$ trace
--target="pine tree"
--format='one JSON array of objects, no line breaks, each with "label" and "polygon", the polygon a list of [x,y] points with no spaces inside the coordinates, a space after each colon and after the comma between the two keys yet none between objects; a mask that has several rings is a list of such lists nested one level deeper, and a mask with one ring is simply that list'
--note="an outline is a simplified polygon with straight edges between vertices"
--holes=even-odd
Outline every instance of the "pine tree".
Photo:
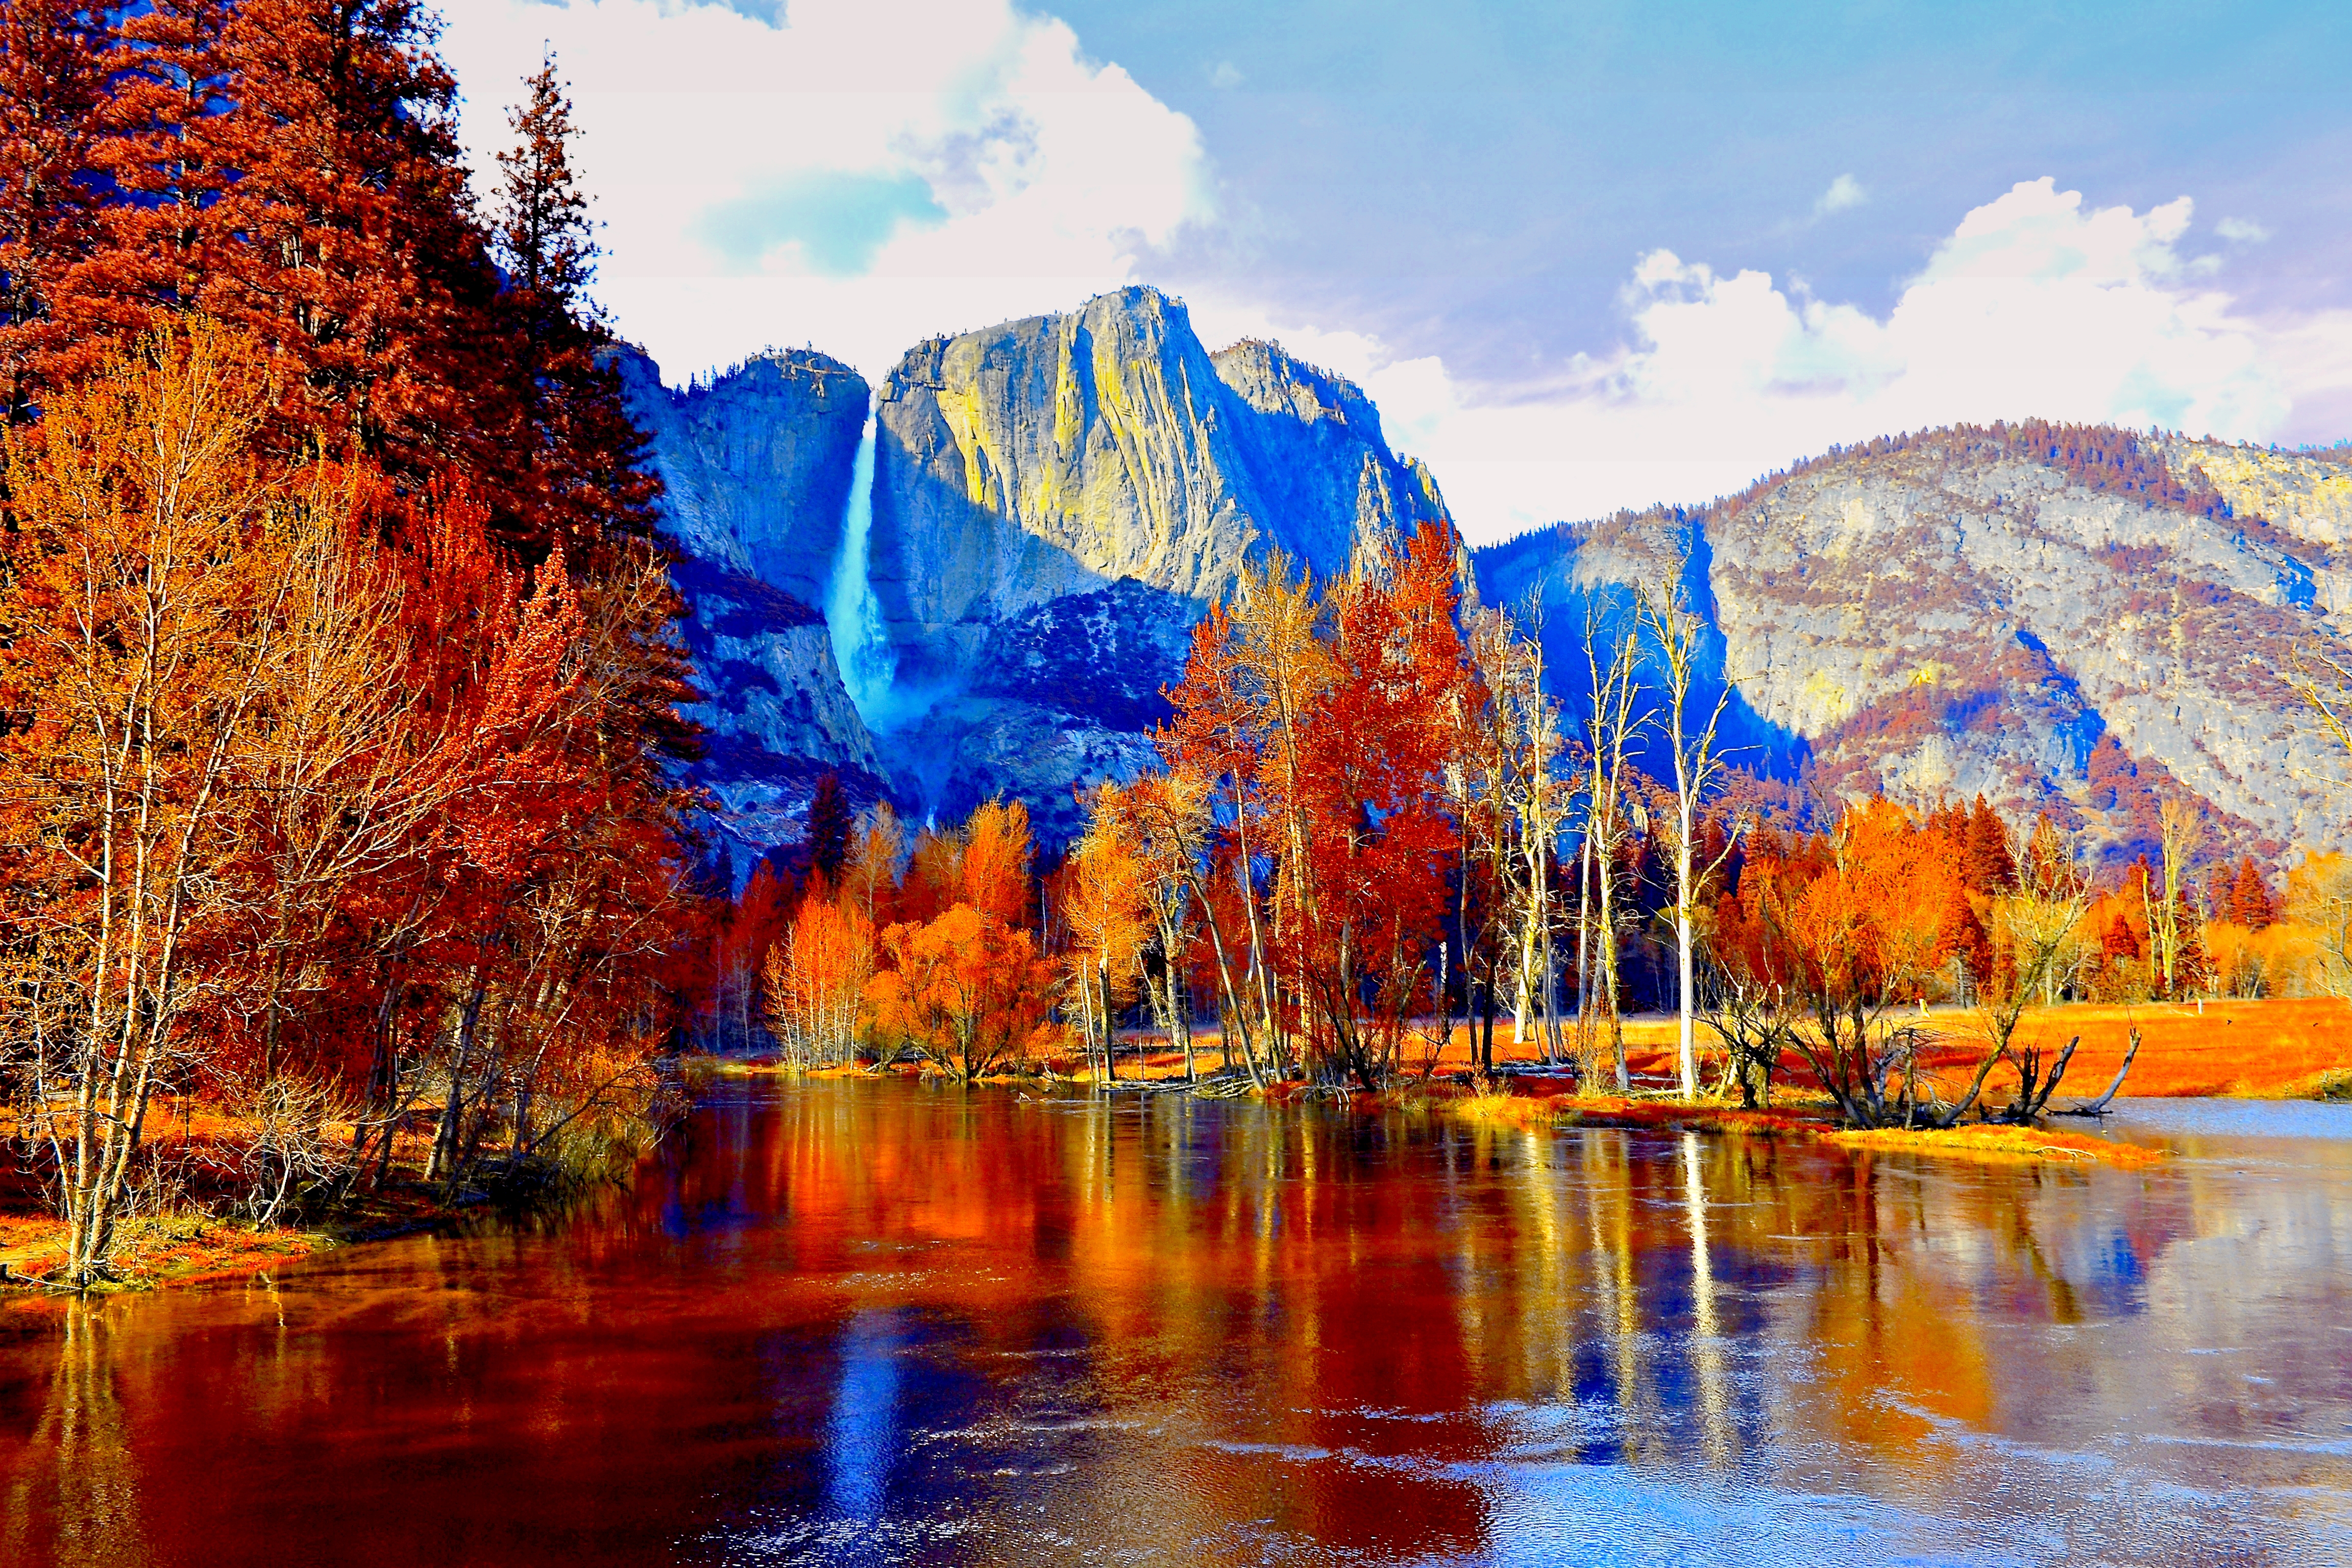
[{"label": "pine tree", "polygon": [[641,462],[645,438],[628,418],[609,358],[610,331],[586,290],[593,278],[597,251],[588,202],[572,167],[572,144],[579,132],[551,52],[526,82],[527,100],[509,110],[515,143],[499,155],[500,183],[489,204],[493,254],[508,276],[500,307],[516,361],[507,369],[515,429],[505,447],[520,456],[520,503],[533,513],[527,536],[561,541],[577,554],[606,541],[650,534],[657,487]]},{"label": "pine tree", "polygon": [[2275,908],[2266,883],[2250,856],[2242,860],[2230,890],[2225,910],[2227,918],[2249,930],[2262,930],[2275,921]]},{"label": "pine tree", "polygon": [[240,238],[216,223],[212,209],[238,172],[219,161],[219,118],[234,100],[231,70],[223,45],[234,0],[152,0],[121,13],[107,135],[98,148],[103,176],[117,196],[104,210],[105,243],[72,279],[71,306],[90,340],[85,353],[154,331],[175,314],[201,305],[205,281],[227,264]]},{"label": "pine tree", "polygon": [[70,270],[89,257],[99,240],[97,173],[108,92],[107,37],[102,21],[72,0],[0,0],[0,393],[5,418],[16,424],[29,419],[46,383],[42,363],[68,349],[79,336],[70,310],[61,309]]},{"label": "pine tree", "polygon": [[807,830],[813,868],[830,885],[837,885],[847,857],[855,824],[851,806],[837,773],[829,769],[817,780],[811,805]]},{"label": "pine tree", "polygon": [[490,212],[494,254],[504,268],[535,342],[545,343],[579,318],[593,316],[583,292],[593,279],[597,250],[588,213],[589,198],[578,186],[571,167],[570,142],[578,133],[566,91],[550,50],[538,72],[526,79],[530,101],[509,110],[509,121],[518,143],[497,155],[503,177]]},{"label": "pine tree", "polygon": [[1964,883],[1972,891],[1988,894],[2010,890],[2016,885],[2016,867],[2005,825],[1980,794],[1975,799],[1968,821],[1962,873]]}]

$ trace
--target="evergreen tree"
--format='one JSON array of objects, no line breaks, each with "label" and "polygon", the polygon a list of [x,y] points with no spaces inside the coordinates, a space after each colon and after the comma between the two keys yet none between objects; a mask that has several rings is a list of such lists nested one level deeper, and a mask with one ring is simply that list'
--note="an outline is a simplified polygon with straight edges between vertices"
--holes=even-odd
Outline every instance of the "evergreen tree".
[{"label": "evergreen tree", "polygon": [[854,829],[854,818],[849,800],[836,772],[829,769],[817,781],[810,809],[808,833],[812,867],[830,884],[837,884],[847,856]]},{"label": "evergreen tree", "polygon": [[505,447],[515,455],[521,501],[534,516],[531,537],[562,542],[575,554],[606,542],[650,535],[658,489],[641,460],[646,439],[625,415],[618,376],[609,364],[610,331],[587,293],[598,256],[587,196],[578,184],[571,150],[579,132],[551,52],[525,83],[526,100],[509,110],[515,142],[499,156],[501,178],[489,204],[493,255],[507,275],[501,306],[514,362],[507,368],[514,430]]},{"label": "evergreen tree", "polygon": [[68,349],[78,336],[70,311],[60,309],[71,270],[90,257],[98,239],[97,166],[108,92],[105,29],[92,13],[70,0],[0,0],[0,396],[10,422],[27,420],[38,401],[42,362]]},{"label": "evergreen tree", "polygon": [[2275,908],[2266,883],[2251,857],[2244,857],[2242,861],[2230,889],[2228,900],[2221,912],[2228,919],[2251,930],[2261,930],[2275,921]]},{"label": "evergreen tree", "polygon": [[530,100],[509,110],[509,121],[518,143],[497,155],[502,179],[490,211],[493,247],[535,342],[547,342],[579,319],[594,315],[583,293],[593,276],[596,247],[587,210],[590,198],[578,187],[571,167],[570,142],[578,133],[564,84],[558,79],[552,52],[544,55],[541,69],[525,81]]},{"label": "evergreen tree", "polygon": [[1988,894],[2010,890],[2016,886],[2016,867],[2005,826],[1980,793],[1975,799],[1968,821],[1962,871],[1965,885],[1972,891]]}]

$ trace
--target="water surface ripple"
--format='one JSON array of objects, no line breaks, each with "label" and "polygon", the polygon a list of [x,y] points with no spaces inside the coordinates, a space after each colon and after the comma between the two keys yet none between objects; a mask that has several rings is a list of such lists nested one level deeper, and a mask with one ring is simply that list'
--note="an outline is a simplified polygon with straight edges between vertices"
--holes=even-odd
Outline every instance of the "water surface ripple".
[{"label": "water surface ripple", "polygon": [[725,1087],[639,1177],[569,1216],[352,1247],[243,1285],[0,1309],[0,1557],[11,1563],[2300,1563],[2352,1562],[2352,1109],[2136,1107],[2116,1131],[2177,1152],[2146,1173],[1858,1157],[1818,1145],[1593,1131],[1542,1133],[1211,1102],[1106,1106],[892,1082]]}]

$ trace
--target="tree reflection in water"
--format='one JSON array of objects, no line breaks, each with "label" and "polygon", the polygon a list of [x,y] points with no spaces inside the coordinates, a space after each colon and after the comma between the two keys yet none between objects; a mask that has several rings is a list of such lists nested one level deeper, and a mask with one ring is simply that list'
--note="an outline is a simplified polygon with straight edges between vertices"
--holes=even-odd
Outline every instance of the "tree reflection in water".
[{"label": "tree reflection in water", "polygon": [[356,1247],[258,1285],[82,1303],[20,1302],[0,1316],[0,1447],[10,1561],[829,1562],[1754,1560],[2308,1561],[2345,1555],[2352,1138],[2205,1142],[2153,1172],[1951,1164],[1758,1140],[1549,1131],[1164,1100],[1145,1109],[883,1082],[730,1089],[649,1163],[637,1184],[564,1220]]}]

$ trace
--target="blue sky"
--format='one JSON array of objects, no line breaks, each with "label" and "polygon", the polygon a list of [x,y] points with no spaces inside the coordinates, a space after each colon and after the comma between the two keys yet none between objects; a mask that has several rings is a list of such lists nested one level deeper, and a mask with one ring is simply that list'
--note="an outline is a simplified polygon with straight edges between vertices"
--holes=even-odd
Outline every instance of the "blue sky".
[{"label": "blue sky", "polygon": [[724,6],[685,0],[467,0],[449,8],[446,47],[467,94],[467,139],[486,156],[512,83],[551,40],[581,102],[584,164],[607,226],[606,301],[677,379],[771,343],[814,342],[877,374],[918,337],[1072,304],[1100,288],[1148,280],[1186,299],[1207,338],[1265,334],[1367,384],[1399,445],[1429,458],[1473,537],[1650,500],[1699,500],[1828,444],[1920,423],[2029,415],[2179,425],[2235,438],[2306,442],[2352,436],[2351,6],[1964,5],[1398,5],[837,0]]}]

